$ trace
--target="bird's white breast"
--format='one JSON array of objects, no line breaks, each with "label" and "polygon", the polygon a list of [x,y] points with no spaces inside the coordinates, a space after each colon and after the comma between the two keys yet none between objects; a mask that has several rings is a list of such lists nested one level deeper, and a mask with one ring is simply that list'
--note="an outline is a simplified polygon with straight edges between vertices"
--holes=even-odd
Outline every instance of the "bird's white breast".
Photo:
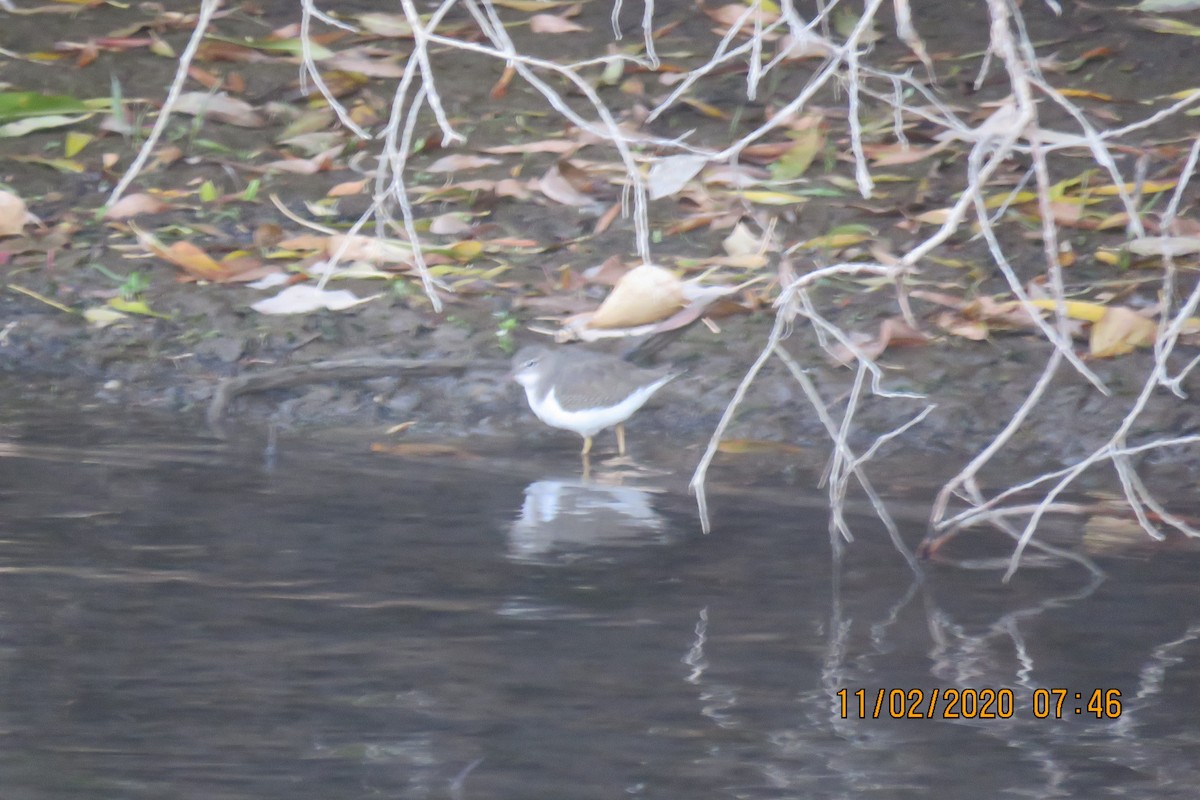
[{"label": "bird's white breast", "polygon": [[550,426],[573,431],[584,437],[593,436],[600,431],[626,420],[639,408],[664,384],[674,376],[667,376],[660,380],[637,390],[620,403],[608,408],[597,408],[568,411],[561,406],[553,388],[542,399],[536,398],[533,385],[525,385],[527,399],[536,416]]}]

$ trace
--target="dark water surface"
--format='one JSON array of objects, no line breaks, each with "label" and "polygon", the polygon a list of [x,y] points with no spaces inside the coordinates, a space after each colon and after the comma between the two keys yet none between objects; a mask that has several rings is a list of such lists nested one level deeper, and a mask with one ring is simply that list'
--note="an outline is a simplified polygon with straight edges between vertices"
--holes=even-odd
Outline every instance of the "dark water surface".
[{"label": "dark water surface", "polygon": [[[261,443],[218,445],[188,436],[128,426],[7,419],[0,428],[0,794],[4,798],[878,798],[1097,797],[1194,798],[1200,784],[1200,615],[1197,614],[1197,555],[1142,549],[1136,557],[1100,559],[1108,578],[1098,583],[1073,563],[1026,569],[1004,586],[998,572],[932,566],[918,585],[877,526],[864,520],[841,567],[833,566],[823,513],[727,494],[714,499],[716,532],[702,537],[690,498],[677,489],[686,476],[665,478],[666,492],[580,483],[564,454],[445,463],[366,454],[284,437],[273,465],[265,463]],[[879,690],[1011,690],[1009,718],[859,719],[857,689],[870,716]],[[1106,712],[1075,714],[1095,689],[1120,691]],[[1036,688],[1069,690],[1055,719],[1054,698]],[[1050,718],[1035,716],[1035,696],[1050,700]]]}]

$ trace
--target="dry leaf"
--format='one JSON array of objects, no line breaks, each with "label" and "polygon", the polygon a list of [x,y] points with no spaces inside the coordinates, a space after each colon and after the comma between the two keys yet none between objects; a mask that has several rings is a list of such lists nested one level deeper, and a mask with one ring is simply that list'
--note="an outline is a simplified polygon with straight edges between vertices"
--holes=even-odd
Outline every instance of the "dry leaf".
[{"label": "dry leaf", "polygon": [[20,235],[29,217],[27,208],[23,200],[15,194],[4,190],[0,190],[0,237]]},{"label": "dry leaf", "polygon": [[655,162],[649,173],[647,181],[649,197],[653,200],[672,195],[681,189],[702,170],[708,161],[707,157],[689,154],[683,154],[660,159]]},{"label": "dry leaf", "polygon": [[360,298],[346,290],[321,290],[311,284],[296,284],[285,289],[275,296],[252,304],[251,308],[263,314],[278,315],[309,313],[316,310],[325,309],[337,311],[347,309],[382,296],[378,294],[365,298]]},{"label": "dry leaf", "polygon": [[169,204],[154,196],[146,193],[137,193],[127,195],[108,208],[104,215],[106,219],[120,220],[134,217],[143,214],[156,214],[171,208]]},{"label": "dry leaf", "polygon": [[430,223],[429,232],[438,235],[463,235],[469,233],[474,225],[463,214],[456,212],[448,212],[432,219]]},{"label": "dry leaf", "polygon": [[586,31],[587,29],[563,17],[549,14],[534,14],[530,19],[530,28],[533,33],[542,33],[551,34]]},{"label": "dry leaf", "polygon": [[667,269],[652,264],[642,264],[627,273],[622,277],[591,319],[590,326],[596,328],[624,328],[648,324],[665,319],[680,309],[684,305],[683,282]]},{"label": "dry leaf", "polygon": [[456,172],[462,170],[478,169],[482,167],[501,164],[502,162],[498,159],[468,154],[451,154],[438,159],[423,171],[434,173]]},{"label": "dry leaf", "polygon": [[596,199],[577,188],[564,174],[564,169],[560,166],[569,163],[564,161],[555,164],[544,174],[538,183],[538,187],[543,194],[556,202],[566,205],[578,207],[587,207],[597,203]]},{"label": "dry leaf", "polygon": [[1155,322],[1126,307],[1116,306],[1108,309],[1102,318],[1092,326],[1089,342],[1089,352],[1092,358],[1106,358],[1129,353],[1138,347],[1150,347],[1156,338],[1158,327]]},{"label": "dry leaf", "polygon": [[723,240],[722,245],[726,253],[730,256],[761,255],[763,240],[754,235],[744,223],[738,222],[729,235]]},{"label": "dry leaf", "polygon": [[202,117],[241,127],[258,128],[266,125],[266,120],[248,102],[231,97],[223,93],[195,92],[187,92],[180,95],[173,108],[173,112]]},{"label": "dry leaf", "polygon": [[364,178],[356,181],[349,181],[340,183],[332,187],[326,194],[327,197],[339,197],[360,194],[366,187],[370,179]]},{"label": "dry leaf", "polygon": [[[873,360],[890,347],[926,345],[930,340],[928,336],[911,326],[900,317],[894,317],[883,320],[880,326],[878,335],[872,339],[868,338],[856,342],[858,350],[867,358]],[[831,355],[843,365],[851,365],[856,361],[856,355],[845,345],[838,345],[830,350]]]},{"label": "dry leaf", "polygon": [[581,143],[559,138],[535,141],[516,145],[507,145],[483,148],[482,152],[499,155],[512,154],[529,154],[540,153],[569,154],[581,148]]}]

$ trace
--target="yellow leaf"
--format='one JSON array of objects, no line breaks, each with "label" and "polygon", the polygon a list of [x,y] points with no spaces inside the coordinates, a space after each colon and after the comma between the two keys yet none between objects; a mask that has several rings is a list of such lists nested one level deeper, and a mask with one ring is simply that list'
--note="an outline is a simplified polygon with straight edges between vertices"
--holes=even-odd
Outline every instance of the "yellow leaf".
[{"label": "yellow leaf", "polygon": [[731,119],[729,114],[716,106],[694,98],[685,97],[680,99],[682,103],[689,106],[704,116],[714,119],[725,120]]},{"label": "yellow leaf", "polygon": [[469,261],[479,256],[483,250],[483,244],[477,240],[464,240],[451,245],[448,249],[451,256],[460,261]]},{"label": "yellow leaf", "polygon": [[93,139],[93,135],[75,131],[71,131],[66,134],[64,142],[64,156],[67,158],[72,158],[84,149]]},{"label": "yellow leaf", "polygon": [[[1163,180],[1159,181],[1146,181],[1141,184],[1141,191],[1145,194],[1153,194],[1168,191],[1175,188],[1177,184],[1177,180]],[[1109,184],[1092,188],[1090,193],[1100,196],[1116,196],[1119,192],[1117,186]],[[1125,183],[1122,188],[1127,192],[1133,192],[1137,185],[1133,183]]]},{"label": "yellow leaf", "polygon": [[1062,95],[1069,97],[1079,97],[1109,102],[1114,98],[1110,95],[1089,90],[1065,88],[1059,90]]},{"label": "yellow leaf", "polygon": [[1112,266],[1119,266],[1121,263],[1121,254],[1116,251],[1100,249],[1095,251],[1093,258],[1100,263]]},{"label": "yellow leaf", "polygon": [[108,306],[117,311],[121,312],[153,317],[161,319],[170,319],[169,316],[151,310],[147,303],[141,300],[125,300],[118,297],[108,300]]},{"label": "yellow leaf", "polygon": [[[1080,301],[1065,301],[1063,304],[1068,318],[1095,323],[1102,319],[1111,308],[1101,304]],[[1055,311],[1057,304],[1053,299],[1037,299],[1029,301],[1031,306],[1051,312]]]},{"label": "yellow leaf", "polygon": [[1037,193],[1028,191],[1014,193],[1008,192],[992,195],[985,200],[985,207],[993,210],[1001,207],[1007,204],[1011,206],[1021,205],[1027,203],[1033,202],[1037,200]]},{"label": "yellow leaf", "polygon": [[868,241],[873,237],[859,233],[841,233],[815,237],[797,246],[802,249],[838,250]]},{"label": "yellow leaf", "polygon": [[102,306],[84,310],[83,315],[84,319],[94,326],[103,329],[128,318],[127,315],[120,312],[112,308]]},{"label": "yellow leaf", "polygon": [[768,205],[784,205],[799,204],[807,202],[809,197],[781,192],[762,190],[746,190],[737,195],[753,203]]}]

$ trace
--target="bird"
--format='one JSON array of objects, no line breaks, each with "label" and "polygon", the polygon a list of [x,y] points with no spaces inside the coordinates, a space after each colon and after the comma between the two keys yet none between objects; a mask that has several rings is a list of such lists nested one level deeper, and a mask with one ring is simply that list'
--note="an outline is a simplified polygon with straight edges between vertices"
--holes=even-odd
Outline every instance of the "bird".
[{"label": "bird", "polygon": [[641,368],[623,359],[574,347],[550,347],[543,345],[529,345],[516,352],[510,377],[524,387],[527,400],[534,414],[543,422],[553,427],[576,432],[585,439],[581,453],[586,458],[592,449],[592,436],[609,427],[616,426],[620,456],[625,456],[624,423],[655,393],[680,373]]}]

